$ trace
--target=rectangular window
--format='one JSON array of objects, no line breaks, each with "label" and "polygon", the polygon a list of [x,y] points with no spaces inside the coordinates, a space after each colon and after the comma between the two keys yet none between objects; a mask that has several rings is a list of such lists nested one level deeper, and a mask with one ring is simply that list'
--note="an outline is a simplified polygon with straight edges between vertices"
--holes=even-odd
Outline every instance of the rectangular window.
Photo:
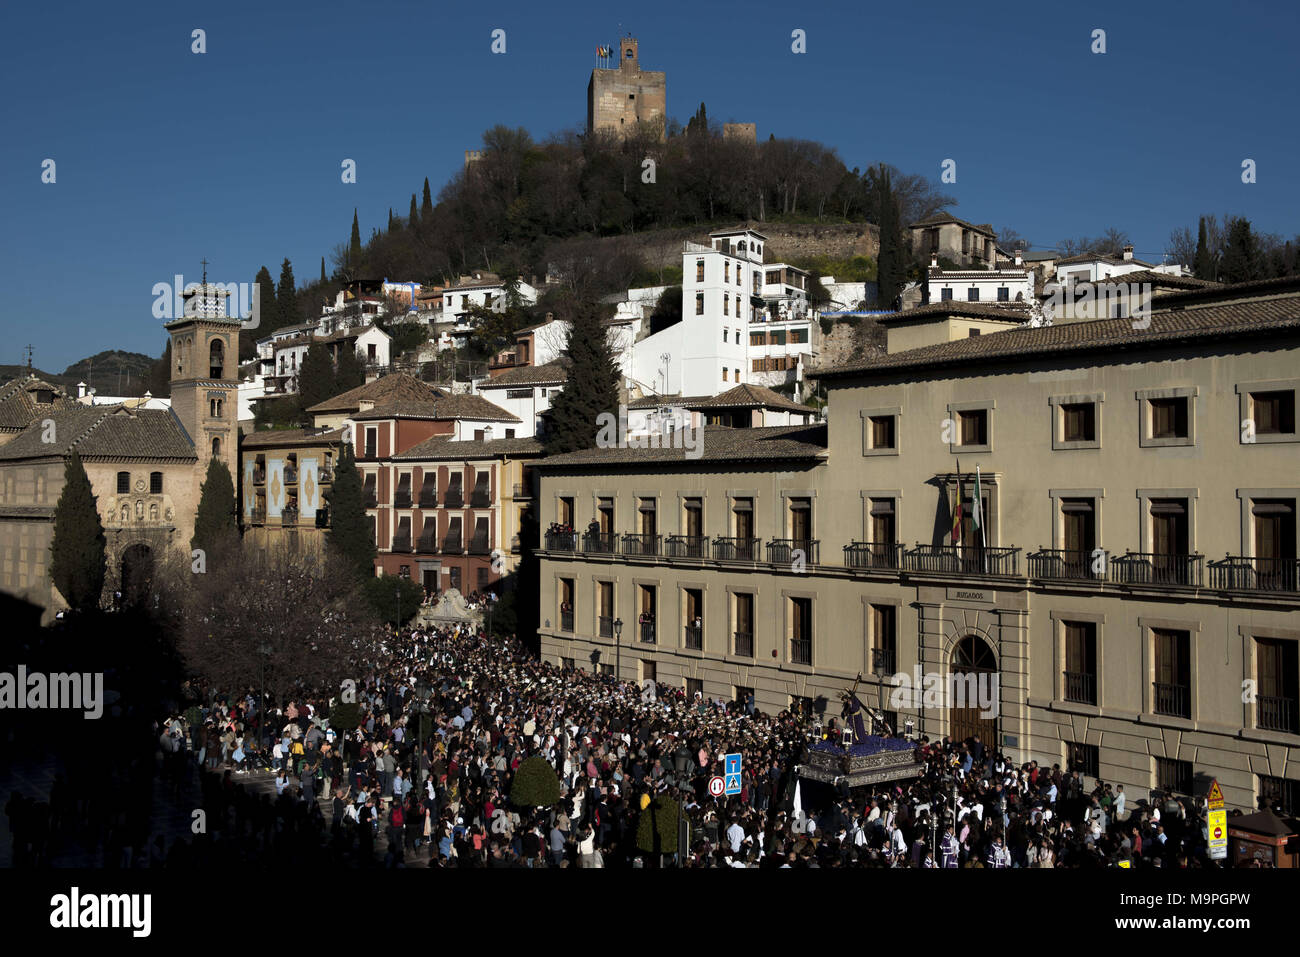
[{"label": "rectangular window", "polygon": [[1253,419],[1256,434],[1278,435],[1295,433],[1296,394],[1292,389],[1283,391],[1255,392],[1250,393],[1251,418]]},{"label": "rectangular window", "polygon": [[876,558],[887,558],[891,553],[889,546],[896,544],[896,501],[892,498],[872,498],[870,502],[870,527],[872,550]]},{"label": "rectangular window", "polygon": [[117,494],[125,494],[130,492],[130,473],[127,471],[121,471],[117,473]]},{"label": "rectangular window", "polygon": [[1008,287],[999,287],[997,291],[997,300],[1000,302],[1008,302],[1010,299],[1009,292],[1010,292]]},{"label": "rectangular window", "polygon": [[1263,729],[1293,734],[1300,733],[1300,713],[1297,709],[1297,682],[1300,677],[1300,667],[1297,663],[1297,641],[1291,640],[1256,638],[1256,667],[1258,687],[1256,699],[1256,726]]},{"label": "rectangular window", "polygon": [[870,416],[871,449],[895,449],[895,429],[896,417],[892,415]]},{"label": "rectangular window", "polygon": [[897,608],[892,605],[874,605],[870,605],[871,629],[872,673],[876,675],[891,675],[897,672],[897,647],[896,624]]},{"label": "rectangular window", "polygon": [[1153,629],[1154,663],[1153,713],[1190,719],[1190,633],[1186,631],[1163,629]]},{"label": "rectangular window", "polygon": [[760,331],[761,332],[751,332],[750,337],[750,345],[753,347],[760,347],[766,344],[765,339],[765,333]]},{"label": "rectangular window", "polygon": [[697,650],[703,650],[703,595],[700,589],[688,588],[684,590],[685,648]]},{"label": "rectangular window", "polygon": [[988,431],[987,427],[988,415],[988,410],[983,409],[958,412],[958,418],[960,429],[960,444],[964,446],[970,445],[981,446],[988,444]]},{"label": "rectangular window", "polygon": [[364,457],[369,459],[377,457],[377,428],[371,427],[366,427],[365,432]]},{"label": "rectangular window", "polygon": [[790,537],[796,541],[795,547],[806,548],[804,544],[812,540],[813,536],[811,497],[791,497],[789,503]]},{"label": "rectangular window", "polygon": [[968,302],[978,302],[980,299],[980,291],[978,287],[968,287]]},{"label": "rectangular window", "polygon": [[1181,760],[1156,757],[1156,787],[1163,791],[1170,791],[1176,794],[1190,795],[1192,791],[1193,775],[1193,767],[1191,762]]},{"label": "rectangular window", "polygon": [[730,282],[731,278],[731,271],[730,273],[731,265],[729,260],[724,260],[724,282]]},{"label": "rectangular window", "polygon": [[696,294],[695,307],[695,311],[696,315],[704,315],[704,292],[700,292]]},{"label": "rectangular window", "polygon": [[1075,742],[1068,742],[1066,746],[1067,760],[1067,771],[1078,771],[1082,777],[1099,778],[1099,746]]},{"label": "rectangular window", "polygon": [[1168,438],[1188,438],[1188,398],[1184,397],[1149,399],[1151,421],[1150,436],[1157,439]]},{"label": "rectangular window", "polygon": [[639,640],[643,643],[652,644],[656,642],[657,594],[656,585],[638,585],[639,598],[638,633]]},{"label": "rectangular window", "polygon": [[941,301],[946,302],[953,300],[953,291],[949,288],[945,288],[941,290]]},{"label": "rectangular window", "polygon": [[724,293],[723,302],[723,308],[722,312],[724,316],[730,315],[729,309],[730,297],[730,293]]},{"label": "rectangular window", "polygon": [[1300,780],[1262,775],[1258,775],[1258,786],[1260,801],[1263,806],[1271,808],[1279,815],[1292,816],[1300,812]]},{"label": "rectangular window", "polygon": [[735,593],[734,598],[734,638],[733,650],[734,654],[741,657],[753,657],[754,647],[754,595],[750,593]]},{"label": "rectangular window", "polygon": [[153,471],[150,476],[150,494],[161,494],[163,491],[163,473],[159,471]]},{"label": "rectangular window", "polygon": [[705,276],[705,260],[701,258],[696,260],[696,283],[703,283]]},{"label": "rectangular window", "polygon": [[813,619],[813,604],[811,598],[797,597],[790,599],[789,613],[791,630],[790,635],[790,661],[795,664],[812,665]]},{"label": "rectangular window", "polygon": [[526,389],[506,389],[506,399],[532,399],[535,391],[531,388]]},{"label": "rectangular window", "polygon": [[728,343],[729,329],[724,327],[722,331],[722,339],[723,343]]},{"label": "rectangular window", "polygon": [[703,683],[702,679],[692,678],[684,678],[686,698],[691,702],[698,696],[703,697]]},{"label": "rectangular window", "polygon": [[571,578],[560,578],[559,583],[559,600],[560,626],[563,631],[572,632],[574,628],[575,580]]},{"label": "rectangular window", "polygon": [[1063,442],[1094,442],[1096,438],[1096,403],[1068,403],[1061,405],[1062,414]]},{"label": "rectangular window", "polygon": [[1063,696],[1065,701],[1096,705],[1097,669],[1096,640],[1096,624],[1091,622],[1063,621],[1065,646],[1063,684]]}]

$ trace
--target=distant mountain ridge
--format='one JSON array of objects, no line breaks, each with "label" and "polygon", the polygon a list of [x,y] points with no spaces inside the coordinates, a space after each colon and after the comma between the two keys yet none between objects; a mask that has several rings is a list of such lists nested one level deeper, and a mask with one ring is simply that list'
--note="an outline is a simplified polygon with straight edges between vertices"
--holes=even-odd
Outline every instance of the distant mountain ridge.
[{"label": "distant mountain ridge", "polygon": [[[34,367],[29,373],[65,389],[72,396],[76,396],[78,383],[82,382],[102,395],[141,396],[147,390],[150,371],[159,360],[144,354],[117,350],[106,350],[75,362],[61,373],[51,373]],[[27,376],[30,371],[25,364],[0,365],[0,383]]]}]

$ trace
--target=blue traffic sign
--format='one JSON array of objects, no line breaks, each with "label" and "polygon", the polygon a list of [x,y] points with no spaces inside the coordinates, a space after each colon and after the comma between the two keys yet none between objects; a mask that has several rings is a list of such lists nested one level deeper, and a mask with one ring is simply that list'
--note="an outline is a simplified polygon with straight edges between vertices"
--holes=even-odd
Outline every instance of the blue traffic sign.
[{"label": "blue traffic sign", "polygon": [[725,795],[733,795],[741,793],[741,753],[726,754],[724,759]]}]

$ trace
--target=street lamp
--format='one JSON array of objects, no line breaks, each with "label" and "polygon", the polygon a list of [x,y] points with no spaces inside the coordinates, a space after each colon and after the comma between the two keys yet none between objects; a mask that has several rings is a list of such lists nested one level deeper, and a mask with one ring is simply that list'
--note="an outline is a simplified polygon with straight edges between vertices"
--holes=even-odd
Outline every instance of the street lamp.
[{"label": "street lamp", "polygon": [[621,633],[623,625],[621,618],[616,618],[613,623],[613,627],[616,639],[616,681],[621,675]]}]

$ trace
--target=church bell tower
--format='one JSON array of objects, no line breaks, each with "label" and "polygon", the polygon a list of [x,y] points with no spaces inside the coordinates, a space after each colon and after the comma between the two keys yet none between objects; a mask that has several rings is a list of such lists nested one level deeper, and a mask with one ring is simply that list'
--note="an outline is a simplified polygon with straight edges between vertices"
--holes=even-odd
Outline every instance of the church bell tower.
[{"label": "church bell tower", "polygon": [[210,460],[215,458],[224,462],[231,471],[233,481],[237,472],[237,369],[240,320],[226,315],[226,301],[230,292],[217,284],[210,284],[206,281],[185,289],[183,316],[165,324],[171,343],[171,387],[172,409],[194,442],[198,461],[198,481],[202,483]]}]

